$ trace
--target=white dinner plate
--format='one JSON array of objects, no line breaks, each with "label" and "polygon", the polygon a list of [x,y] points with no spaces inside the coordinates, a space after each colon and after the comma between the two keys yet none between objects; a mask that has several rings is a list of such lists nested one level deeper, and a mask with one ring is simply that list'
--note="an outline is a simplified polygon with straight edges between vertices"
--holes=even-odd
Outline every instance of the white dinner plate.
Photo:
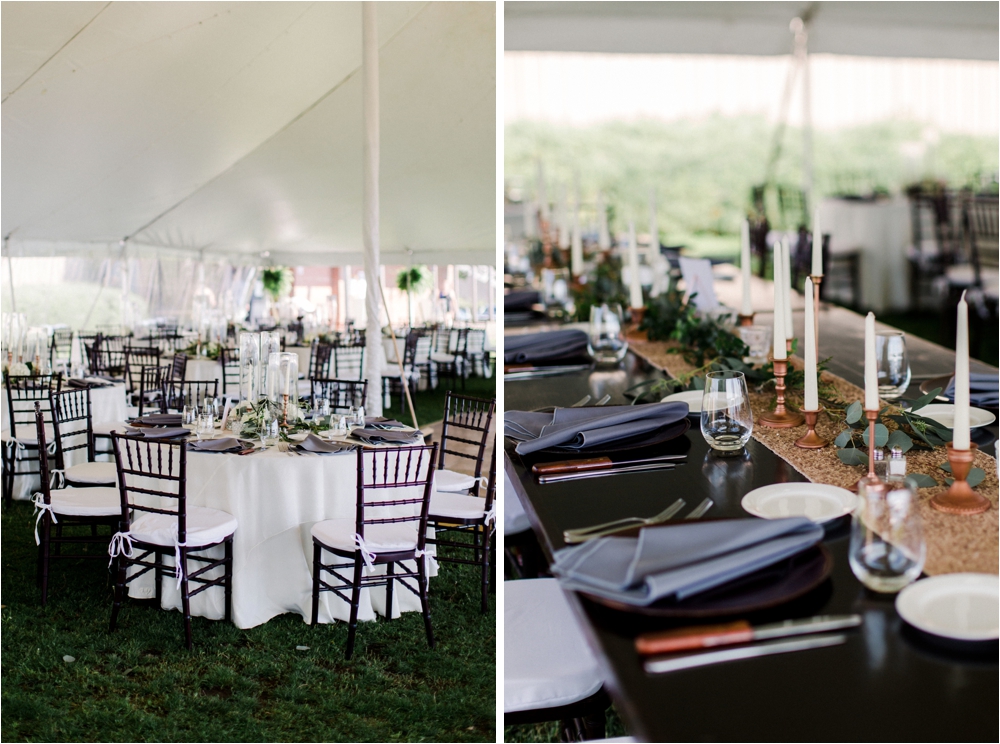
[{"label": "white dinner plate", "polygon": [[694,414],[700,414],[702,409],[703,390],[692,390],[675,393],[662,398],[660,402],[686,402],[689,406],[689,413]]},{"label": "white dinner plate", "polygon": [[297,432],[289,434],[288,437],[289,440],[295,442],[300,442],[305,440],[308,436],[310,432],[307,431],[303,432]]},{"label": "white dinner plate", "polygon": [[[918,415],[934,420],[949,428],[953,428],[955,406],[951,404],[928,404],[914,413]],[[992,424],[996,418],[994,414],[983,409],[970,407],[970,428],[976,428]]]},{"label": "white dinner plate", "polygon": [[843,488],[818,483],[777,483],[755,489],[744,496],[741,502],[742,507],[752,515],[768,519],[804,516],[817,523],[822,523],[850,513],[854,510],[857,500],[856,495]]},{"label": "white dinner plate", "polygon": [[992,574],[970,573],[959,573],[936,576],[918,581],[903,589],[896,598],[895,606],[900,616],[908,623],[925,632],[957,640],[976,641],[996,640],[1000,635],[1000,577]]}]

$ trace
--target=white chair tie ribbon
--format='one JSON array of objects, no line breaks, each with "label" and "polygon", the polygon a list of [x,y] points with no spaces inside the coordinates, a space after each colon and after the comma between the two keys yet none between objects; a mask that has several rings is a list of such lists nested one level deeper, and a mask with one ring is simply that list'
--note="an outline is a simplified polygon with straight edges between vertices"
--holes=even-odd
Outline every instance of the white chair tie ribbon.
[{"label": "white chair tie ribbon", "polygon": [[57,489],[65,487],[66,480],[65,475],[65,471],[62,469],[53,469],[50,473],[50,488]]},{"label": "white chair tie ribbon", "polygon": [[176,580],[176,588],[180,592],[183,576],[186,571],[186,561],[182,561],[181,554],[181,547],[188,547],[187,542],[181,542],[175,539],[174,544],[174,553]]},{"label": "white chair tie ribbon", "polygon": [[123,532],[119,531],[112,536],[109,546],[109,554],[111,558],[108,565],[111,566],[115,558],[120,555],[124,555],[129,558],[133,558],[133,550],[131,533],[127,531]]},{"label": "white chair tie ribbon", "polygon": [[11,438],[5,443],[8,451],[7,454],[9,460],[22,460],[22,455],[26,450],[25,445],[19,440],[15,438]]},{"label": "white chair tie ribbon", "polygon": [[46,445],[47,452],[51,455],[55,455],[57,451],[57,443],[54,439]]},{"label": "white chair tie ribbon", "polygon": [[494,501],[489,510],[485,513],[484,518],[484,524],[490,525],[491,529],[491,536],[495,531],[496,507],[496,502]]},{"label": "white chair tie ribbon", "polygon": [[354,537],[356,548],[361,552],[364,563],[370,569],[374,567],[374,561],[377,557],[377,555],[369,550],[363,537],[359,534],[355,532]]},{"label": "white chair tie ribbon", "polygon": [[33,501],[37,515],[34,533],[36,545],[40,545],[40,540],[38,532],[38,525],[43,516],[46,511],[49,513],[53,523],[59,523],[52,504],[46,504],[44,501],[44,495],[40,492],[34,494]]}]

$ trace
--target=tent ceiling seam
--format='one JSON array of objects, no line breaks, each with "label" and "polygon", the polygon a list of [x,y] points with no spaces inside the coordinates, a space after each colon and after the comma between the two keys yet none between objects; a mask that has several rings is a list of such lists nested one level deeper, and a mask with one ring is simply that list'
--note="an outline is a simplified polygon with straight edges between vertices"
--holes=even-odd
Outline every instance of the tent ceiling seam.
[{"label": "tent ceiling seam", "polygon": [[105,11],[112,3],[109,1],[86,23],[69,39],[14,89],[0,100],[0,105],[17,92],[53,59],[71,43]]},{"label": "tent ceiling seam", "polygon": [[[176,209],[201,191],[232,170],[271,141],[286,131],[318,106],[325,100],[349,81],[363,68],[359,65],[311,104],[303,110],[277,131],[210,179],[196,188],[177,202],[129,235],[130,239],[153,226],[157,222]],[[429,6],[431,2],[425,2],[420,10],[416,13],[379,47],[380,52],[396,39],[399,35],[413,24]]]}]

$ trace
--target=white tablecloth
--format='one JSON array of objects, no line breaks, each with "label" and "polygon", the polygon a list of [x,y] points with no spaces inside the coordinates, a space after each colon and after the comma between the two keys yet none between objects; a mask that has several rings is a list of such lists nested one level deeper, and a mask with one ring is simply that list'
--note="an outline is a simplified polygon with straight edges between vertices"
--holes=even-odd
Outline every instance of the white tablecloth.
[{"label": "white tablecloth", "polygon": [[899,196],[890,199],[871,202],[826,198],[820,204],[820,217],[823,233],[830,233],[830,251],[833,255],[856,250],[860,251],[860,306],[878,312],[888,309],[905,310],[910,306],[908,275],[907,250],[912,241],[912,229],[909,203],[905,197]]},{"label": "white tablecloth", "polygon": [[[125,420],[129,414],[125,385],[120,383],[107,387],[90,389],[92,423],[96,424],[110,422],[120,422]],[[38,475],[16,477],[14,478],[13,499],[26,500],[39,488]],[[87,455],[85,448],[66,452],[66,465],[70,466],[86,461]],[[2,423],[3,439],[7,441],[8,425],[8,411],[6,389],[0,395],[0,405],[2,405]],[[34,424],[22,424],[18,415],[17,433],[34,437]],[[15,470],[32,470],[37,469],[38,462],[31,461],[18,466]],[[99,460],[108,458],[98,456]]]},{"label": "white tablecloth", "polygon": [[185,369],[185,379],[190,381],[203,380],[218,380],[219,384],[219,394],[222,395],[222,369],[221,365],[217,360],[213,360],[200,358],[188,358]]},{"label": "white tablecloth", "polygon": [[[283,613],[299,613],[308,623],[311,613],[312,565],[312,541],[310,530],[316,522],[332,518],[356,518],[356,455],[300,456],[271,449],[246,456],[187,452],[187,496],[189,505],[219,509],[235,516],[239,525],[234,537],[233,622],[240,628],[251,628]],[[193,614],[219,620],[224,617],[224,595],[222,589],[209,589],[192,599],[191,609]],[[320,594],[319,622],[349,619],[349,605],[328,591]],[[369,621],[385,611],[385,593],[382,587],[362,591],[359,619]],[[393,599],[394,617],[401,611],[420,611],[419,598],[396,583]],[[130,596],[144,598],[154,597],[154,585],[149,573],[130,584]],[[163,607],[179,608],[180,595],[172,578],[163,580]],[[436,575],[436,562],[429,557],[429,575]],[[214,549],[211,554],[221,557],[222,547]],[[384,573],[384,566],[375,566],[374,573]]]}]

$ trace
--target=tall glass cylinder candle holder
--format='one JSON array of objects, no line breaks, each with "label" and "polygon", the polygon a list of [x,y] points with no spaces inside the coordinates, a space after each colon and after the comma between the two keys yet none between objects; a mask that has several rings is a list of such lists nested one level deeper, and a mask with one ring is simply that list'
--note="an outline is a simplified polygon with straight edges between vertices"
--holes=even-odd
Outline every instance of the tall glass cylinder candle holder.
[{"label": "tall glass cylinder candle holder", "polygon": [[262,331],[259,334],[260,353],[259,351],[260,365],[259,395],[271,397],[271,385],[269,380],[270,368],[270,358],[272,354],[280,352],[280,334],[277,332]]},{"label": "tall glass cylinder candle holder", "polygon": [[256,403],[260,393],[259,383],[260,351],[260,345],[259,334],[247,332],[242,332],[239,336],[239,363],[240,385],[240,400]]},{"label": "tall glass cylinder candle holder", "polygon": [[269,356],[267,377],[268,383],[267,396],[282,409],[282,423],[286,424],[289,419],[293,420],[297,418],[298,413],[297,409],[298,359],[297,354],[290,352],[274,352]]}]

